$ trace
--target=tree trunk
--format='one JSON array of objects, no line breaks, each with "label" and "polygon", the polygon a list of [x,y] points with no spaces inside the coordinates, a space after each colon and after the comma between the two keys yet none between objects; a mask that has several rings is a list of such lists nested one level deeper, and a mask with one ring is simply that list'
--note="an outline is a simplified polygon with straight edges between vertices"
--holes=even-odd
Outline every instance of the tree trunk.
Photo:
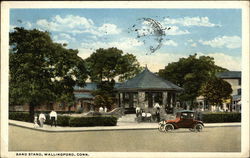
[{"label": "tree trunk", "polygon": [[29,111],[30,121],[33,122],[34,116],[34,114],[35,104],[31,102],[29,105]]},{"label": "tree trunk", "polygon": [[71,104],[69,107],[68,105],[68,112],[70,115],[71,111],[71,106],[72,108]]}]

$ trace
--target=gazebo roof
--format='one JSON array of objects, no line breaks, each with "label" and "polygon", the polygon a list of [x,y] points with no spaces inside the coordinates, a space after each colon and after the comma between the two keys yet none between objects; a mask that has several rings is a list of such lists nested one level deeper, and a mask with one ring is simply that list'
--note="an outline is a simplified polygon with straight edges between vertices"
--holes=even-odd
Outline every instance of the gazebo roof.
[{"label": "gazebo roof", "polygon": [[143,72],[140,73],[133,78],[123,83],[118,87],[116,89],[119,91],[123,91],[142,90],[158,90],[162,91],[167,90],[179,91],[184,90],[171,82],[164,79],[149,71],[147,67],[146,67]]}]

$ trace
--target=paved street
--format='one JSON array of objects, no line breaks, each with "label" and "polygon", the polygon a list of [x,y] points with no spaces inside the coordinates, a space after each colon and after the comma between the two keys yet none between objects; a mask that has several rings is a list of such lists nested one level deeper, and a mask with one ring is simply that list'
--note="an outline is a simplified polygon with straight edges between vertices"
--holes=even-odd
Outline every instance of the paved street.
[{"label": "paved street", "polygon": [[240,152],[241,127],[223,127],[205,128],[203,132],[199,133],[193,133],[186,129],[180,129],[170,133],[161,133],[156,130],[134,130],[100,131],[72,132],[50,132],[38,131],[10,125],[9,130],[10,135],[9,140],[9,150],[12,151],[72,151],[76,152],[83,151],[93,152],[97,151],[120,152],[175,152],[179,151],[186,152],[194,152],[198,151],[203,152],[207,151],[208,152]]}]

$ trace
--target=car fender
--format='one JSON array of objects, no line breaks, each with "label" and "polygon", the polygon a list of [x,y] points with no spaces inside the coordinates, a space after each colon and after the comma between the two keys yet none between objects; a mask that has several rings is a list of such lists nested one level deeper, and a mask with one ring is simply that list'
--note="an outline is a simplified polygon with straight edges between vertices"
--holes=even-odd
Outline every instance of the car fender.
[{"label": "car fender", "polygon": [[198,121],[200,122],[196,122],[202,124],[203,127],[205,127],[202,121]]},{"label": "car fender", "polygon": [[204,127],[205,127],[202,121],[197,121],[197,122],[193,124],[193,128],[196,126],[194,125],[200,124]]},{"label": "car fender", "polygon": [[168,122],[165,124],[172,124],[174,127],[174,129],[178,129],[178,126],[173,122]]}]

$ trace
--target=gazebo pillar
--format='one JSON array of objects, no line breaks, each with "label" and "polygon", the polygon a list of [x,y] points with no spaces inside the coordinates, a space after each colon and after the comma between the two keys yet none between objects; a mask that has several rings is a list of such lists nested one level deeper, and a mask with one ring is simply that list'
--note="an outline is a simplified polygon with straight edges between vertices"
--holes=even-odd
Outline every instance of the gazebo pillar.
[{"label": "gazebo pillar", "polygon": [[163,108],[165,109],[167,105],[167,102],[168,92],[164,91],[163,94]]},{"label": "gazebo pillar", "polygon": [[175,108],[176,106],[176,93],[173,93],[173,104]]},{"label": "gazebo pillar", "polygon": [[138,92],[138,104],[140,108],[146,108],[141,106],[145,105],[143,104],[145,100],[145,92]]},{"label": "gazebo pillar", "polygon": [[116,93],[116,103],[120,108],[120,93]]},{"label": "gazebo pillar", "polygon": [[173,108],[173,93],[170,93],[170,107]]},{"label": "gazebo pillar", "polygon": [[124,93],[120,93],[119,98],[120,96],[120,105],[123,109],[124,107],[124,102],[123,97],[124,99],[123,94]]}]

